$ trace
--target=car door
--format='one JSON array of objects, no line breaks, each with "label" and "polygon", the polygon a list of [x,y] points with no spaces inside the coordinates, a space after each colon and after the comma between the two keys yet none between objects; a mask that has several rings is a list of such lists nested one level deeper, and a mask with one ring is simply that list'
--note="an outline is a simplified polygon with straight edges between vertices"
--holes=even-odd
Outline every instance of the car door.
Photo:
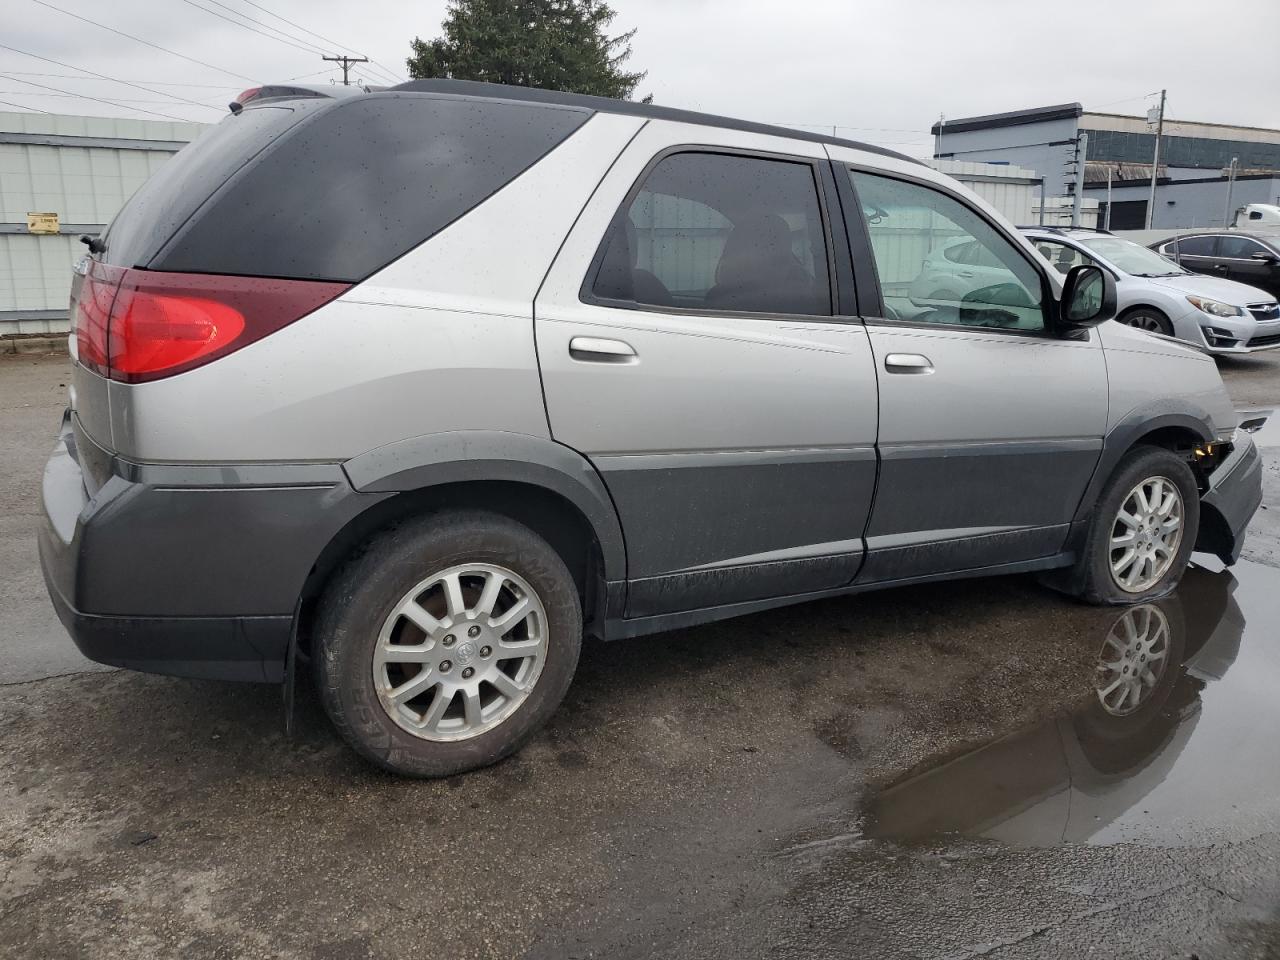
[{"label": "car door", "polygon": [[1275,253],[1253,238],[1242,236],[1223,235],[1218,238],[1217,254],[1228,278],[1273,294],[1280,283],[1280,258]]},{"label": "car door", "polygon": [[834,588],[851,582],[863,557],[863,535],[875,481],[876,380],[867,334],[850,307],[851,273],[843,230],[832,230],[826,204],[835,188],[820,144],[651,120],[610,170],[563,246],[535,302],[536,338],[550,428],[554,439],[583,453],[602,477],[615,502],[626,539],[628,563],[627,616],[640,617]]},{"label": "car door", "polygon": [[1161,247],[1160,252],[1165,256],[1174,260],[1186,269],[1198,273],[1219,276],[1223,275],[1225,268],[1217,259],[1216,252],[1218,237],[1214,235],[1202,235],[1175,238]]},{"label": "car door", "polygon": [[[841,162],[838,172],[861,291],[878,288],[880,297],[860,296],[880,383],[879,484],[867,533],[868,554],[859,581],[887,581],[1046,559],[1062,550],[1070,523],[1099,458],[1107,416],[1108,381],[1100,341],[1094,332],[1064,339],[1049,330],[1052,289],[1036,257],[1003,232],[960,193],[908,172],[892,174]],[[911,282],[933,247],[964,235],[983,247],[983,256],[1004,266],[1001,281],[958,300],[924,310],[910,298]]]}]

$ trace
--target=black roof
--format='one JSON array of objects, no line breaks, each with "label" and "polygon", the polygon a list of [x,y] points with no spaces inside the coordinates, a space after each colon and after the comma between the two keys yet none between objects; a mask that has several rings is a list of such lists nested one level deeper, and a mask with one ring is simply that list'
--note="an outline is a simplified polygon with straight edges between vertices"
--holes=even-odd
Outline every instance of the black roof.
[{"label": "black roof", "polygon": [[528,87],[446,79],[426,79],[410,81],[387,89],[394,91],[445,94],[468,97],[498,99],[571,107],[597,112],[675,121],[827,144],[839,145],[915,163],[920,161],[888,149],[860,142],[772,125],[650,104]]},{"label": "black roof", "polygon": [[995,114],[956,119],[951,121],[941,121],[933,125],[930,132],[934,135],[941,133],[955,133],[1021,125],[1063,119],[1078,118],[1084,113],[1082,103],[1074,102]]}]

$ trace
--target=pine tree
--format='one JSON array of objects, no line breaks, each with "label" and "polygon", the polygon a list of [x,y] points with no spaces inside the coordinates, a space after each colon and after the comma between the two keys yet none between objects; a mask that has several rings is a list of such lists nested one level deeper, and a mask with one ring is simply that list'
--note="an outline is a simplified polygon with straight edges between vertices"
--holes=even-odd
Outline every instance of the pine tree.
[{"label": "pine tree", "polygon": [[625,71],[621,67],[631,55],[630,45],[635,29],[610,38],[606,30],[617,14],[604,0],[451,0],[441,36],[428,42],[415,37],[411,45],[413,54],[406,62],[411,78],[451,78],[538,87],[628,100],[646,73]]}]

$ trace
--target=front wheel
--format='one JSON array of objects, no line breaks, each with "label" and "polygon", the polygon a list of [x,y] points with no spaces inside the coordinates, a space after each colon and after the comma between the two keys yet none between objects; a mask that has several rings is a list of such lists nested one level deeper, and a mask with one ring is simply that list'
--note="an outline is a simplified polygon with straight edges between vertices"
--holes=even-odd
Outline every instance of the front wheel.
[{"label": "front wheel", "polygon": [[1160,597],[1174,588],[1183,574],[1197,536],[1199,517],[1199,490],[1189,465],[1175,453],[1159,447],[1139,447],[1123,458],[1097,502],[1083,553],[1079,560],[1083,582],[1082,596],[1090,602],[1106,604],[1131,604]]},{"label": "front wheel", "polygon": [[337,729],[359,753],[388,770],[413,776],[443,776],[491,764],[519,748],[557,709],[576,669],[583,623],[577,588],[561,557],[531,530],[505,517],[479,512],[433,515],[402,523],[377,538],[336,576],[322,599],[317,620],[315,669],[322,703]]},{"label": "front wheel", "polygon": [[1174,331],[1171,323],[1167,317],[1159,311],[1152,308],[1138,308],[1126,314],[1121,318],[1121,322],[1137,328],[1167,336],[1173,336]]}]

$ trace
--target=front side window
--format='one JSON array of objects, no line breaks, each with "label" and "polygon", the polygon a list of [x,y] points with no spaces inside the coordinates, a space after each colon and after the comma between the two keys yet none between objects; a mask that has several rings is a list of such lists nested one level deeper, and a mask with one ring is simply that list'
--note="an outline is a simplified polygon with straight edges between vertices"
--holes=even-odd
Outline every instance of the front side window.
[{"label": "front side window", "polygon": [[988,327],[1041,332],[1045,325],[1040,272],[1002,235],[968,206],[944,193],[920,184],[849,170],[867,225],[888,320]]},{"label": "front side window", "polygon": [[1039,253],[1047,259],[1058,272],[1065,275],[1075,266],[1086,265],[1094,265],[1095,261],[1076,247],[1057,241],[1040,238],[1035,238],[1033,242]]},{"label": "front side window", "polygon": [[597,298],[657,308],[806,315],[831,315],[831,302],[825,238],[813,168],[807,163],[732,155],[690,152],[668,155],[653,168],[628,206],[615,217],[592,289]]},{"label": "front side window", "polygon": [[1265,251],[1262,245],[1252,239],[1236,236],[1221,236],[1219,240],[1219,257],[1229,259],[1250,259],[1254,253]]}]

